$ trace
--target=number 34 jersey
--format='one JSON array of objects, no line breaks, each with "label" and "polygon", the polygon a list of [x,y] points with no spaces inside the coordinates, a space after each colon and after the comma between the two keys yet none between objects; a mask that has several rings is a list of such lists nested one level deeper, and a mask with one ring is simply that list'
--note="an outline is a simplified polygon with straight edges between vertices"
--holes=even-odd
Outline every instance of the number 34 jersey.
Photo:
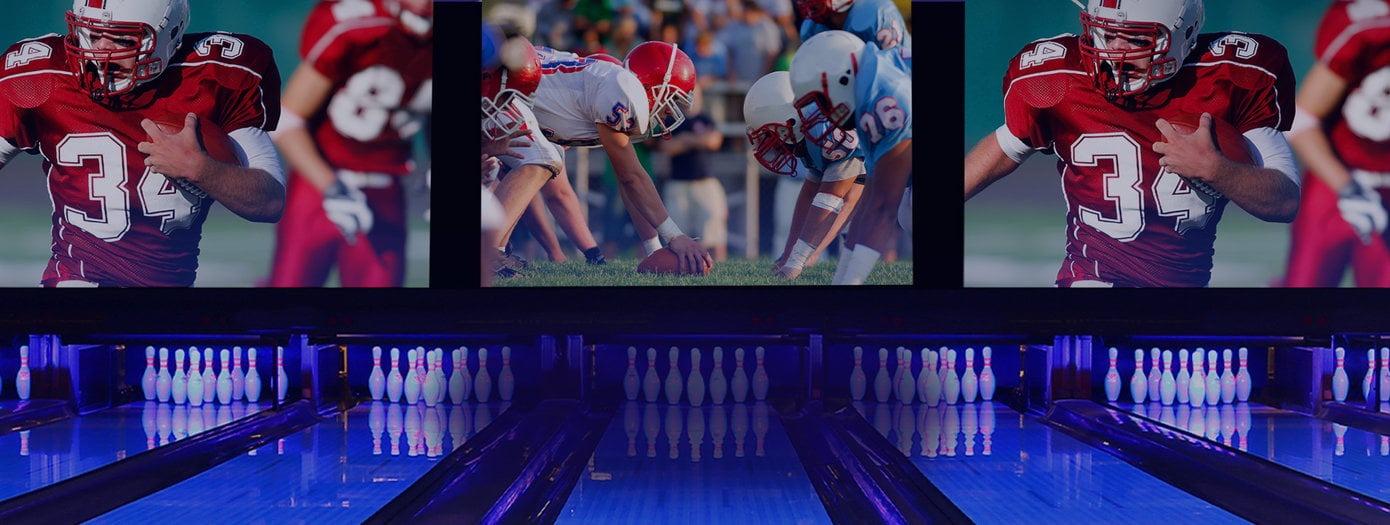
[{"label": "number 34 jersey", "polygon": [[139,124],[145,118],[182,127],[186,113],[196,113],[201,125],[214,125],[227,132],[250,127],[271,131],[278,120],[280,81],[270,48],[250,36],[227,33],[188,33],[160,77],[126,96],[120,110],[96,102],[78,85],[58,34],[17,42],[5,51],[4,69],[0,71],[0,137],[21,150],[41,155],[52,206],[52,254],[42,280],[49,287],[62,281],[79,280],[106,286],[189,286],[195,281],[202,224],[212,203],[178,191],[168,179],[145,166],[145,156],[136,146],[149,138]]},{"label": "number 34 jersey", "polygon": [[1180,176],[1161,168],[1153,144],[1164,140],[1155,123],[1159,118],[1196,124],[1203,111],[1243,132],[1265,127],[1288,131],[1295,112],[1295,79],[1284,47],[1266,36],[1240,33],[1201,34],[1196,48],[1175,77],[1150,89],[1137,104],[1126,108],[1111,103],[1096,87],[1073,34],[1031,42],[1011,61],[1003,83],[1006,128],[1027,146],[1056,154],[1067,207],[1066,256],[1056,282],[1064,287],[1080,281],[1099,281],[1121,286],[1186,287],[1209,284],[1216,227],[1227,201],[1191,189]]},{"label": "number 34 jersey", "polygon": [[309,14],[301,40],[300,56],[304,61],[333,82],[333,94],[318,114],[307,117],[308,126],[322,155],[336,169],[405,176],[413,170],[411,138],[421,130],[423,122],[432,109],[432,43],[407,34],[379,2],[366,0],[320,1]]}]

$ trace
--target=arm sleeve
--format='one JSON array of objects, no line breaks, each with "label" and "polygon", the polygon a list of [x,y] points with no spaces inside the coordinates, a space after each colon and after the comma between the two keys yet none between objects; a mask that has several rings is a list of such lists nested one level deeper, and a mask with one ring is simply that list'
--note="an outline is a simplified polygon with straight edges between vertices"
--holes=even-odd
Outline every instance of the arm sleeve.
[{"label": "arm sleeve", "polygon": [[268,173],[284,187],[286,181],[283,166],[273,143],[268,133],[261,129],[252,127],[247,127],[232,131],[229,135],[236,146],[236,153],[245,166],[254,169],[262,170]]},{"label": "arm sleeve", "polygon": [[1299,185],[1301,180],[1299,170],[1292,150],[1283,133],[1275,129],[1266,127],[1250,130],[1243,134],[1247,141],[1253,157],[1262,167],[1277,170],[1293,181],[1295,185]]}]

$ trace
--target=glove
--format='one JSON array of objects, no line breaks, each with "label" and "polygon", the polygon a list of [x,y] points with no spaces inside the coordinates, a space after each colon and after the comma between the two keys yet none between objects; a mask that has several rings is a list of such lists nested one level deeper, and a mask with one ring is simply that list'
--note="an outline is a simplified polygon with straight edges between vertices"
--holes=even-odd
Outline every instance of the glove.
[{"label": "glove", "polygon": [[364,195],[359,189],[344,184],[342,180],[336,180],[334,184],[325,190],[324,195],[323,206],[329,220],[335,224],[350,245],[354,243],[359,234],[364,235],[368,234],[373,226],[374,217]]},{"label": "glove", "polygon": [[1351,182],[1339,192],[1338,208],[1343,218],[1353,229],[1364,243],[1369,244],[1373,236],[1384,232],[1390,219],[1378,193],[1365,187],[1362,183],[1353,178]]}]

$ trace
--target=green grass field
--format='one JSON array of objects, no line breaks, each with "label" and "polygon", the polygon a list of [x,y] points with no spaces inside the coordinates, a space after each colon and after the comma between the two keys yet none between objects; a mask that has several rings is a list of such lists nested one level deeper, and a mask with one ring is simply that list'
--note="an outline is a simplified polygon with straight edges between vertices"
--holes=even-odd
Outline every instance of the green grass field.
[{"label": "green grass field", "polygon": [[[778,279],[771,273],[772,259],[732,259],[716,264],[711,274],[702,277],[637,274],[636,268],[639,258],[609,260],[609,264],[599,267],[587,265],[582,259],[559,263],[533,261],[525,275],[495,281],[495,285],[508,287],[609,286],[762,286],[829,285],[836,269],[833,261],[824,262],[806,270],[799,279],[792,281]],[[870,285],[911,285],[913,281],[913,262],[901,260],[890,264],[879,264],[866,282]]]}]

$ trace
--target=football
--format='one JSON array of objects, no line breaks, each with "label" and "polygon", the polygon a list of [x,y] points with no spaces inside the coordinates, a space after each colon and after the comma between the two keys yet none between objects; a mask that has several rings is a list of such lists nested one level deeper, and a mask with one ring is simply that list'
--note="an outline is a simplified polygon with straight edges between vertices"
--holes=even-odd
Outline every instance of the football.
[{"label": "football", "polygon": [[[197,123],[199,134],[199,142],[208,155],[217,161],[245,167],[245,164],[236,154],[232,139],[219,127],[200,118]],[[201,199],[207,197],[207,193],[193,183],[183,179],[169,178],[173,183],[185,192]],[[155,121],[156,126],[162,131],[166,133],[176,134],[182,131],[183,125],[160,121]]]},{"label": "football", "polygon": [[[668,248],[663,247],[645,258],[637,267],[638,273],[661,274],[667,274],[678,275],[682,274],[680,270],[680,262],[678,256]],[[710,269],[707,267],[697,275],[706,275]]]},{"label": "football", "polygon": [[[1252,165],[1256,163],[1247,145],[1246,139],[1236,128],[1223,120],[1212,116],[1212,130],[1216,146],[1228,159],[1241,164]],[[1195,132],[1198,127],[1200,116],[1183,116],[1168,120],[1178,130],[1189,134]],[[1220,192],[1200,181],[1183,177],[1190,186],[1214,198],[1223,198]]]}]

